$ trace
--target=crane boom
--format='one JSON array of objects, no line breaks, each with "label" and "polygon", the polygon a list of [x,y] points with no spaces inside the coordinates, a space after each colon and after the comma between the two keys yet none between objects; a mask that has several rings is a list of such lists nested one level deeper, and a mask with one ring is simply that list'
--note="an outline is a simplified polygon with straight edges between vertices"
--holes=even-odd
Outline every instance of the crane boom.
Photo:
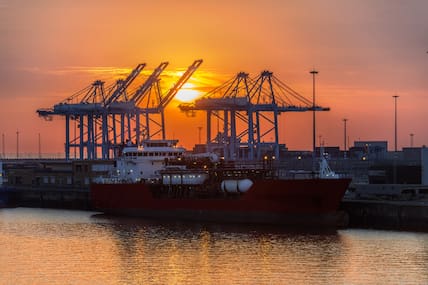
[{"label": "crane boom", "polygon": [[131,100],[135,102],[135,106],[138,106],[142,99],[144,98],[145,94],[149,89],[156,81],[165,68],[167,67],[169,63],[167,62],[162,62],[153,72],[149,77],[137,90],[131,98]]},{"label": "crane boom", "polygon": [[92,83],[92,86],[88,91],[85,96],[81,99],[80,103],[99,103],[105,100],[104,87],[104,82],[100,80],[97,80]]},{"label": "crane boom", "polygon": [[166,95],[162,97],[159,107],[161,108],[165,108],[167,106],[177,93],[193,74],[202,63],[204,61],[201,59],[197,60],[195,60],[191,66],[190,65],[184,74],[183,74],[174,86],[170,89]]},{"label": "crane boom", "polygon": [[121,80],[117,82],[117,87],[113,93],[110,96],[110,93],[107,99],[106,98],[105,106],[109,106],[112,102],[116,101],[118,97],[122,94],[142,71],[146,65],[146,63],[141,63],[143,64],[138,64],[136,68],[131,72],[125,80]]}]

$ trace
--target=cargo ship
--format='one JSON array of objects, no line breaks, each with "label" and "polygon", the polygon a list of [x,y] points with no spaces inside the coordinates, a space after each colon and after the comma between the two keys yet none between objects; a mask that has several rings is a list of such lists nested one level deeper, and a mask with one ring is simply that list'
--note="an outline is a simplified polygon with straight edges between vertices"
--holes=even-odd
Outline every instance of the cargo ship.
[{"label": "cargo ship", "polygon": [[299,177],[291,172],[284,172],[273,163],[265,161],[257,162],[225,162],[213,153],[187,155],[185,149],[177,146],[177,140],[150,140],[143,142],[141,146],[125,146],[115,164],[114,171],[106,177],[100,177],[91,184],[91,200],[95,209],[110,214],[138,216],[154,218],[181,219],[220,222],[244,223],[281,224],[301,226],[313,225],[318,226],[345,226],[347,217],[337,209],[350,182],[349,178],[341,178],[329,169],[325,161],[321,161],[320,173],[299,173]]}]

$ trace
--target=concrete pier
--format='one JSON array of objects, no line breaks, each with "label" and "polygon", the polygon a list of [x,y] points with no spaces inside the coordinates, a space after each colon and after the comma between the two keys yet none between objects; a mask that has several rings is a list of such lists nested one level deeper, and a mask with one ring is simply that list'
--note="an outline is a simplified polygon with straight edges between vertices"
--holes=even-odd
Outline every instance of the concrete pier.
[{"label": "concrete pier", "polygon": [[89,191],[84,189],[24,189],[26,188],[14,189],[12,188],[7,190],[8,196],[8,206],[19,207],[29,207],[52,208],[92,210],[89,195]]},{"label": "concrete pier", "polygon": [[376,200],[344,200],[341,205],[341,210],[346,211],[349,215],[349,227],[377,228],[384,229],[407,230],[428,231],[428,200],[398,201]]}]

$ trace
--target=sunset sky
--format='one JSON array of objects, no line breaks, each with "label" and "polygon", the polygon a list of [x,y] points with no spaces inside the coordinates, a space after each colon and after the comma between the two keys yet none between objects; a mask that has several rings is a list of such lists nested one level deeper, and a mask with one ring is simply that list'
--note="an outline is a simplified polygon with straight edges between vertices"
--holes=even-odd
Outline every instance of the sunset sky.
[{"label": "sunset sky", "polygon": [[[160,0],[156,1],[136,0],[120,1],[98,0],[35,0],[0,0],[0,133],[4,134],[6,153],[16,153],[16,132],[19,131],[19,148],[22,153],[36,153],[38,149],[38,136],[40,132],[43,153],[64,152],[65,120],[57,116],[50,123],[37,116],[36,109],[52,106],[98,79],[110,83],[144,61],[148,72],[164,61],[169,61],[168,71],[173,72],[187,67],[196,59],[204,59],[203,63],[190,82],[194,92],[203,92],[244,71],[255,77],[263,70],[271,70],[278,78],[309,99],[312,95],[312,78],[308,71],[314,68],[320,71],[316,78],[317,102],[321,105],[330,107],[331,111],[317,114],[317,131],[325,145],[343,147],[343,117],[348,119],[348,133],[351,144],[356,140],[389,140],[389,148],[393,150],[394,126],[394,106],[393,95],[398,95],[398,141],[399,149],[410,145],[410,133],[414,134],[414,146],[428,145],[428,17],[428,0],[295,0],[224,0],[210,1],[188,0]],[[281,115],[280,141],[292,149],[311,149],[311,113],[288,113]],[[205,128],[202,112],[191,118],[177,110],[176,100],[167,108],[167,136],[178,138],[185,147],[190,148],[198,141],[198,126]]]}]

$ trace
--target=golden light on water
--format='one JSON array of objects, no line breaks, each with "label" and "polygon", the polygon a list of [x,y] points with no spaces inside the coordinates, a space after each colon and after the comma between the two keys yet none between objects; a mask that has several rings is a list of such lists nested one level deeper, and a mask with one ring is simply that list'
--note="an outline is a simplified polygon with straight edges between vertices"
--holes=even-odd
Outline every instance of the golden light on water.
[{"label": "golden light on water", "polygon": [[192,223],[106,216],[92,212],[63,210],[22,208],[0,210],[0,244],[5,245],[0,252],[0,284],[349,284],[427,284],[426,263],[428,259],[426,235],[419,233],[350,229],[319,233],[315,231],[303,232],[277,227]]}]

